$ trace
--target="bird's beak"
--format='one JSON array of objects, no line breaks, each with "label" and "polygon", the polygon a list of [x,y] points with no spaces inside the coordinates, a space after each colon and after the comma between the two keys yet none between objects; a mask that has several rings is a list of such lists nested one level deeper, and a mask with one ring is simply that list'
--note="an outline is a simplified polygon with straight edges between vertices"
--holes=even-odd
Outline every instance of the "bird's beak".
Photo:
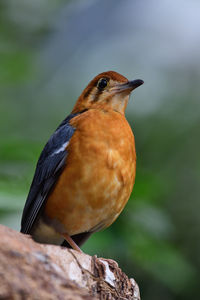
[{"label": "bird's beak", "polygon": [[130,92],[144,83],[144,81],[140,79],[136,79],[136,80],[129,81],[125,83],[116,85],[113,89],[113,92],[118,93],[126,91],[129,91]]},{"label": "bird's beak", "polygon": [[129,82],[125,84],[125,89],[130,89],[131,91],[138,87],[144,83],[144,81],[140,79],[135,79],[137,80],[127,81]]}]

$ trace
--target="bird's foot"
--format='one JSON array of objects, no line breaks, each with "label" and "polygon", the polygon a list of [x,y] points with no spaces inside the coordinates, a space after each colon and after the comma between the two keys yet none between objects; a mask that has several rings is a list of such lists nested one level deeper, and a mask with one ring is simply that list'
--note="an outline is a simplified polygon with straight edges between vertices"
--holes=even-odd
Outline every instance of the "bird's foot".
[{"label": "bird's foot", "polygon": [[65,234],[62,234],[65,239],[73,249],[79,252],[83,253],[83,252],[80,248],[74,241],[67,233],[63,233]]}]

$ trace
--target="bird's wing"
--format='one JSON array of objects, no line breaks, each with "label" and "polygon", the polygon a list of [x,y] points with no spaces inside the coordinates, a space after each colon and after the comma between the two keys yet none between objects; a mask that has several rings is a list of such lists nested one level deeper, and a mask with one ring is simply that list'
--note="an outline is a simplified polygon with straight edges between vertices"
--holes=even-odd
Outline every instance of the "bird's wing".
[{"label": "bird's wing", "polygon": [[75,130],[70,124],[69,121],[78,114],[71,114],[63,121],[51,137],[45,146],[39,158],[36,168],[35,173],[30,189],[25,205],[23,212],[21,223],[21,232],[24,233],[29,234],[36,220],[39,215],[47,197],[50,192],[58,179],[65,165],[67,154],[66,148]]}]

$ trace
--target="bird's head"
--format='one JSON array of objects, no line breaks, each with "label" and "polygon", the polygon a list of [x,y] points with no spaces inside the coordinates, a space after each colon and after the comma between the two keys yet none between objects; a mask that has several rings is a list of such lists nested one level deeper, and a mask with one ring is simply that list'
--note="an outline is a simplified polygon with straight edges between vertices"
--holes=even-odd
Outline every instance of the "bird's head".
[{"label": "bird's head", "polygon": [[104,72],[96,76],[88,85],[83,91],[78,99],[76,104],[72,112],[75,113],[88,109],[113,110],[122,113],[125,111],[131,91],[143,84],[142,80],[138,79],[130,81],[125,77],[116,72],[112,71],[107,71],[109,72]]}]

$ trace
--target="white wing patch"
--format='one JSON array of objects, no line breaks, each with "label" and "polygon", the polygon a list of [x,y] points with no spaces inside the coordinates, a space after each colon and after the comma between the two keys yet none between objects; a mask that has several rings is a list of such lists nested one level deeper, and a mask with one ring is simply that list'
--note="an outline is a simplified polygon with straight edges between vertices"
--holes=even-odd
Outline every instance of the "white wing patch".
[{"label": "white wing patch", "polygon": [[53,155],[57,154],[65,150],[68,144],[69,144],[69,140],[68,142],[64,143],[61,147],[54,151],[52,154]]}]

